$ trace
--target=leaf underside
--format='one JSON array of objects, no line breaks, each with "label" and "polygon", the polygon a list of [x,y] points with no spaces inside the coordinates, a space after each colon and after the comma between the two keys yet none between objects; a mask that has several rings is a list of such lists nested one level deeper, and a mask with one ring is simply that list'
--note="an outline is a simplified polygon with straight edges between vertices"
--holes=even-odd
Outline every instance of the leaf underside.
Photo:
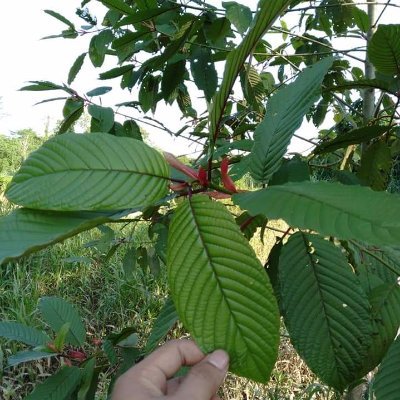
[{"label": "leaf underside", "polygon": [[233,195],[234,203],[240,206],[243,210],[247,210],[253,215],[263,214],[270,219],[283,219],[291,226],[301,228],[312,229],[326,236],[335,236],[342,239],[357,239],[371,244],[389,246],[398,244],[400,240],[400,196],[383,192],[375,192],[365,187],[344,185],[337,183],[320,182],[316,183],[306,182],[300,182],[275,186],[255,192]]},{"label": "leaf underside", "polygon": [[0,322],[0,336],[7,339],[19,341],[32,346],[37,346],[44,345],[50,342],[50,338],[44,333],[32,327],[24,325],[19,323],[13,322]]},{"label": "leaf underside", "polygon": [[224,205],[212,201],[204,196],[197,196],[182,203],[176,211],[170,228],[167,260],[169,282],[174,302],[180,319],[206,354],[221,347],[229,353],[231,371],[239,375],[261,382],[267,382],[276,358],[279,334],[279,321],[277,305],[267,276],[249,244],[243,236],[234,220]]},{"label": "leaf underside", "polygon": [[358,378],[359,369],[366,354],[371,340],[372,327],[369,318],[369,304],[366,296],[361,290],[357,279],[351,270],[345,257],[335,245],[318,236],[299,232],[292,236],[282,249],[279,262],[279,272],[280,292],[284,313],[284,319],[294,346],[310,367],[321,379],[334,388],[341,390]]},{"label": "leaf underside", "polygon": [[91,133],[89,134],[65,134],[49,140],[40,148],[29,156],[13,179],[6,193],[9,200],[15,203],[29,208],[62,211],[85,210],[120,210],[133,207],[150,205],[166,195],[169,173],[169,169],[162,155],[142,142],[131,138],[117,137],[101,133]]}]

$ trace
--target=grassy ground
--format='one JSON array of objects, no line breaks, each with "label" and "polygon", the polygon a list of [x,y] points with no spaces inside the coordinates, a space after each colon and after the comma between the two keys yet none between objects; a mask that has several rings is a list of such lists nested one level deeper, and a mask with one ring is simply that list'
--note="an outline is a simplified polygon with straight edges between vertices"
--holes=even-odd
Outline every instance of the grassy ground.
[{"label": "grassy ground", "polygon": [[[99,252],[94,248],[85,248],[86,244],[98,238],[101,233],[96,229],[68,240],[64,243],[42,251],[17,264],[4,267],[0,270],[0,320],[12,320],[43,328],[36,310],[37,303],[40,297],[47,295],[55,295],[66,299],[78,307],[87,327],[88,338],[94,337],[101,338],[113,331],[117,331],[128,326],[134,326],[140,340],[144,343],[148,336],[152,325],[168,293],[165,270],[156,278],[148,271],[137,267],[128,279],[122,267],[122,258],[127,248],[122,248],[104,264],[99,258]],[[315,378],[296,354],[283,331],[278,362],[268,385],[259,385],[230,375],[220,393],[223,399],[329,399],[333,397],[326,388],[318,384]],[[16,368],[4,368],[0,383],[0,400],[18,400],[31,390],[33,385],[48,376],[52,369],[57,367],[57,361],[51,363],[47,361],[28,363]],[[277,233],[269,230],[263,246],[259,239],[252,239],[252,244],[261,260],[264,262]],[[147,234],[147,227],[143,223],[135,231],[134,241],[152,246]],[[2,342],[0,347],[5,358],[18,349],[16,342]],[[106,388],[108,384],[108,377],[106,373],[102,377],[102,388],[98,393],[98,399],[106,399]],[[181,337],[184,332],[179,324],[170,337]],[[118,232],[119,237],[129,235],[128,228]],[[81,262],[70,262],[79,255]],[[274,226],[279,229],[285,228],[277,222]]]}]

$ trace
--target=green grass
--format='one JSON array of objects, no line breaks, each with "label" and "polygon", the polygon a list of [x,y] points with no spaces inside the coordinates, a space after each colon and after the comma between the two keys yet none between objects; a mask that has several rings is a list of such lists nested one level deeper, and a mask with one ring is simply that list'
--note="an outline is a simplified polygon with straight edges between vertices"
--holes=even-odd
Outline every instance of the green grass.
[{"label": "green grass", "polygon": [[[121,228],[122,224],[113,224],[117,238],[125,238],[126,243],[122,244],[114,255],[105,262],[99,248],[86,246],[102,237],[98,228],[82,234],[33,255],[18,263],[8,265],[0,269],[0,320],[12,320],[42,328],[45,328],[36,309],[39,297],[52,295],[64,298],[78,308],[86,324],[89,344],[92,338],[104,338],[108,333],[118,331],[125,327],[134,327],[138,335],[140,344],[145,343],[153,324],[168,293],[165,266],[161,270],[160,276],[154,277],[148,268],[136,267],[130,277],[124,273],[123,260],[125,253],[132,244],[129,239],[132,234],[131,225]],[[221,391],[221,398],[228,399],[333,399],[333,394],[317,383],[315,378],[296,354],[287,339],[283,337],[278,362],[268,385],[259,385],[230,375]],[[4,368],[0,383],[0,400],[18,400],[31,391],[34,384],[46,378],[50,373],[59,367],[59,360],[40,362],[33,362],[14,368]],[[252,244],[261,260],[265,260],[277,232],[269,231],[263,246],[258,238],[252,239]],[[132,240],[136,247],[141,244],[150,248],[152,243],[147,234],[147,225],[141,222],[135,228]],[[16,342],[0,341],[0,347],[5,358],[21,348]],[[107,371],[102,375],[97,399],[105,400],[110,377]],[[186,334],[179,324],[170,334],[170,338],[181,337]],[[88,345],[84,349],[89,352],[94,351],[93,346]],[[83,262],[69,262],[74,257],[78,257]],[[277,229],[285,229],[284,224],[276,224]]]}]

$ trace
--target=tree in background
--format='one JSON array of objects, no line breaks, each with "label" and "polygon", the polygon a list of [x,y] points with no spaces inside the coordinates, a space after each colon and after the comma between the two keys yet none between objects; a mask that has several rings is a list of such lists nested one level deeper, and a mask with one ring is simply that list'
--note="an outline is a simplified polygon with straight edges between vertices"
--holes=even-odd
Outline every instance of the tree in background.
[{"label": "tree in background", "polygon": [[[379,16],[371,5],[368,14],[351,1],[261,0],[255,13],[243,4],[224,1],[221,8],[200,1],[101,0],[107,11],[101,22],[89,12],[91,0],[84,0],[77,14],[86,23],[81,28],[54,11],[45,11],[67,26],[58,37],[73,38],[92,34],[88,51],[78,56],[71,68],[66,85],[36,80],[22,90],[65,92],[64,119],[57,134],[26,160],[12,181],[5,195],[21,208],[0,220],[0,262],[8,262],[100,224],[117,221],[134,212],[140,212],[144,220],[150,221],[149,234],[157,238],[154,255],[145,259],[166,265],[172,300],[167,302],[156,328],[157,339],[164,336],[177,316],[206,353],[220,347],[229,351],[232,372],[259,382],[267,382],[277,356],[281,315],[296,350],[321,380],[341,394],[350,392],[368,372],[381,365],[372,386],[377,400],[397,399],[400,383],[395,374],[399,367],[400,340],[395,340],[400,323],[400,290],[399,283],[400,197],[387,192],[394,159],[399,153],[398,107],[400,102],[400,25],[378,25],[383,13],[400,7],[387,1]],[[122,88],[134,93],[133,100],[110,108],[96,100],[112,90],[112,86],[100,86],[80,95],[71,86],[86,59],[100,69],[106,57],[115,59],[115,68],[99,73],[100,80],[118,79]],[[183,137],[202,145],[202,153],[190,166],[143,143],[138,122],[156,125],[166,133]],[[290,227],[277,241],[264,266],[258,260],[248,242],[259,228],[265,233],[271,219],[284,219]],[[65,381],[64,395],[86,385],[96,384],[95,355],[77,368],[60,370],[47,385]],[[308,155],[289,157],[286,149],[305,117],[321,130]],[[160,101],[178,105],[183,117],[181,129],[174,133],[151,117]],[[86,110],[91,115],[90,133],[82,135],[67,132]],[[249,173],[259,189],[247,192],[238,190],[234,182]],[[339,37],[355,37],[360,43],[337,49],[335,43]],[[137,351],[125,357],[123,365],[132,365],[138,357]],[[334,114],[334,123],[321,129],[329,112]],[[203,99],[199,110],[191,99],[200,92]],[[232,216],[229,205],[234,203],[241,214]],[[127,248],[127,256],[145,258]],[[45,390],[46,383],[36,389],[37,396]],[[115,115],[126,116],[124,123],[116,121]],[[47,350],[59,355],[57,348],[48,346]],[[218,74],[218,63],[224,67],[224,74]],[[138,354],[144,355],[150,349],[143,347]]]}]

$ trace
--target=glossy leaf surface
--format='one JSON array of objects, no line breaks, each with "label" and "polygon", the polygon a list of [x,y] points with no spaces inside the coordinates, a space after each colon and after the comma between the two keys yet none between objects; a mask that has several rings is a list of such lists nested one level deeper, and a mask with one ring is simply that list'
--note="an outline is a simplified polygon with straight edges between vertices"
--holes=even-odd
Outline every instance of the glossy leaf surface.
[{"label": "glossy leaf surface", "polygon": [[213,201],[204,196],[197,196],[182,203],[176,212],[170,227],[167,258],[168,270],[168,277],[173,299],[180,319],[200,346],[206,353],[219,348],[225,349],[230,355],[230,368],[233,373],[261,382],[267,382],[276,358],[279,333],[279,321],[277,305],[267,276],[249,244],[242,235],[234,220],[224,205]]}]

